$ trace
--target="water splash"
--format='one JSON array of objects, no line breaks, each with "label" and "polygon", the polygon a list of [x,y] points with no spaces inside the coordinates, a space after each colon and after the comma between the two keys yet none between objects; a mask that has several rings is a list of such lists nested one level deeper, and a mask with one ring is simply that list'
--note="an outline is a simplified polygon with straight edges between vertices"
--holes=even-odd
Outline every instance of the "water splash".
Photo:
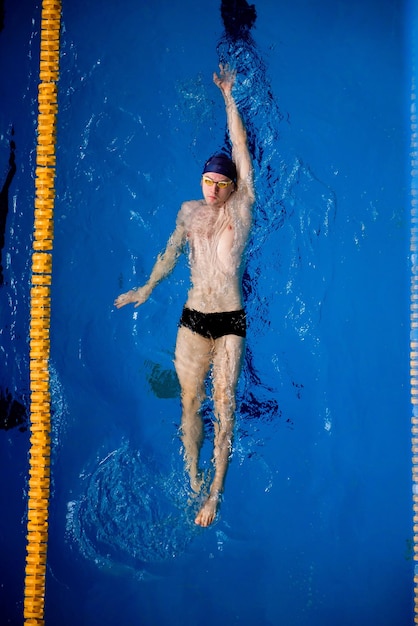
[{"label": "water splash", "polygon": [[171,561],[182,555],[198,531],[193,522],[192,513],[187,506],[186,490],[177,472],[168,477],[163,475],[155,464],[144,460],[139,452],[132,449],[125,441],[121,447],[110,452],[101,460],[91,473],[84,474],[85,490],[79,500],[68,503],[67,535],[71,541],[76,543],[83,556],[103,569],[125,568],[142,573],[146,567]]}]

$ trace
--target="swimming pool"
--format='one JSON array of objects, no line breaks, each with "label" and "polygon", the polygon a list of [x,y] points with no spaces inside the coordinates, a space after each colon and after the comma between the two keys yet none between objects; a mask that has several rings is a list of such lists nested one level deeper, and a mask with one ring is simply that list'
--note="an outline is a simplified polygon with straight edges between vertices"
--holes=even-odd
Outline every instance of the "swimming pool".
[{"label": "swimming pool", "polygon": [[[219,4],[125,2],[121,7],[91,1],[63,3],[52,320],[53,470],[46,605],[47,624],[207,624],[342,624],[406,624],[412,621],[412,550],[408,363],[408,175],[405,156],[408,149],[409,80],[404,48],[404,8],[402,2],[298,2],[279,7],[265,0],[256,3],[257,19],[248,39],[233,43],[224,36]],[[177,323],[187,290],[187,266],[183,262],[143,309],[115,311],[112,303],[117,293],[142,282],[172,229],[180,202],[198,195],[201,164],[224,140],[224,116],[211,76],[221,58],[234,61],[241,70],[238,94],[255,155],[257,209],[244,284],[249,323],[246,361],[238,390],[239,408],[234,451],[219,519],[210,530],[197,530],[190,519],[178,439],[180,405],[172,362]],[[9,60],[1,70],[14,84],[2,80],[1,155],[5,179],[13,138],[17,168],[9,189],[1,292],[1,390],[8,389],[19,406],[28,406],[27,341],[35,131],[39,12],[26,1],[20,11],[6,1],[5,26],[0,34],[1,58]],[[21,623],[25,542],[25,499],[28,437],[23,424],[9,424],[0,432],[2,476],[2,610],[6,623]]]}]

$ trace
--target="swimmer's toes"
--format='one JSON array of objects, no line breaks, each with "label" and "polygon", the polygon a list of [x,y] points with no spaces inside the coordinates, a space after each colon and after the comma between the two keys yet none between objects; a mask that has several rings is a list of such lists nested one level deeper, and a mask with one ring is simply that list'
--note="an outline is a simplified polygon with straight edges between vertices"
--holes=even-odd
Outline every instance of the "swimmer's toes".
[{"label": "swimmer's toes", "polygon": [[219,502],[219,497],[209,497],[199,511],[195,519],[195,524],[199,525],[203,527],[207,527],[211,525],[215,519]]}]

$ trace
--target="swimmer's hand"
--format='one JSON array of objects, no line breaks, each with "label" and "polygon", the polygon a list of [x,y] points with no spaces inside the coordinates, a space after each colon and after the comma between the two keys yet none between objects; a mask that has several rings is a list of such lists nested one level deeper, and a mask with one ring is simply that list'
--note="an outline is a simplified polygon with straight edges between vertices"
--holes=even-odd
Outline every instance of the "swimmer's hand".
[{"label": "swimmer's hand", "polygon": [[213,75],[213,79],[215,84],[221,91],[226,98],[231,95],[232,89],[234,85],[236,77],[236,71],[230,69],[228,65],[219,64],[220,72],[219,77],[215,72]]},{"label": "swimmer's hand", "polygon": [[136,290],[131,290],[127,292],[122,294],[115,299],[114,304],[118,309],[128,304],[133,304],[137,307],[145,302],[149,297],[151,293],[151,289],[146,285]]}]

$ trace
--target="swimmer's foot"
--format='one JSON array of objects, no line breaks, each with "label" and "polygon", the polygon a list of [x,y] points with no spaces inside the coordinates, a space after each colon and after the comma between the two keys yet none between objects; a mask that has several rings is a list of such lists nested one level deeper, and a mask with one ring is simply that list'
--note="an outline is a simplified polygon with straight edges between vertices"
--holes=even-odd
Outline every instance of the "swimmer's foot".
[{"label": "swimmer's foot", "polygon": [[200,509],[195,519],[195,524],[203,527],[207,527],[212,524],[216,517],[217,511],[220,504],[221,499],[221,495],[219,491],[216,491],[207,498],[203,505]]}]

